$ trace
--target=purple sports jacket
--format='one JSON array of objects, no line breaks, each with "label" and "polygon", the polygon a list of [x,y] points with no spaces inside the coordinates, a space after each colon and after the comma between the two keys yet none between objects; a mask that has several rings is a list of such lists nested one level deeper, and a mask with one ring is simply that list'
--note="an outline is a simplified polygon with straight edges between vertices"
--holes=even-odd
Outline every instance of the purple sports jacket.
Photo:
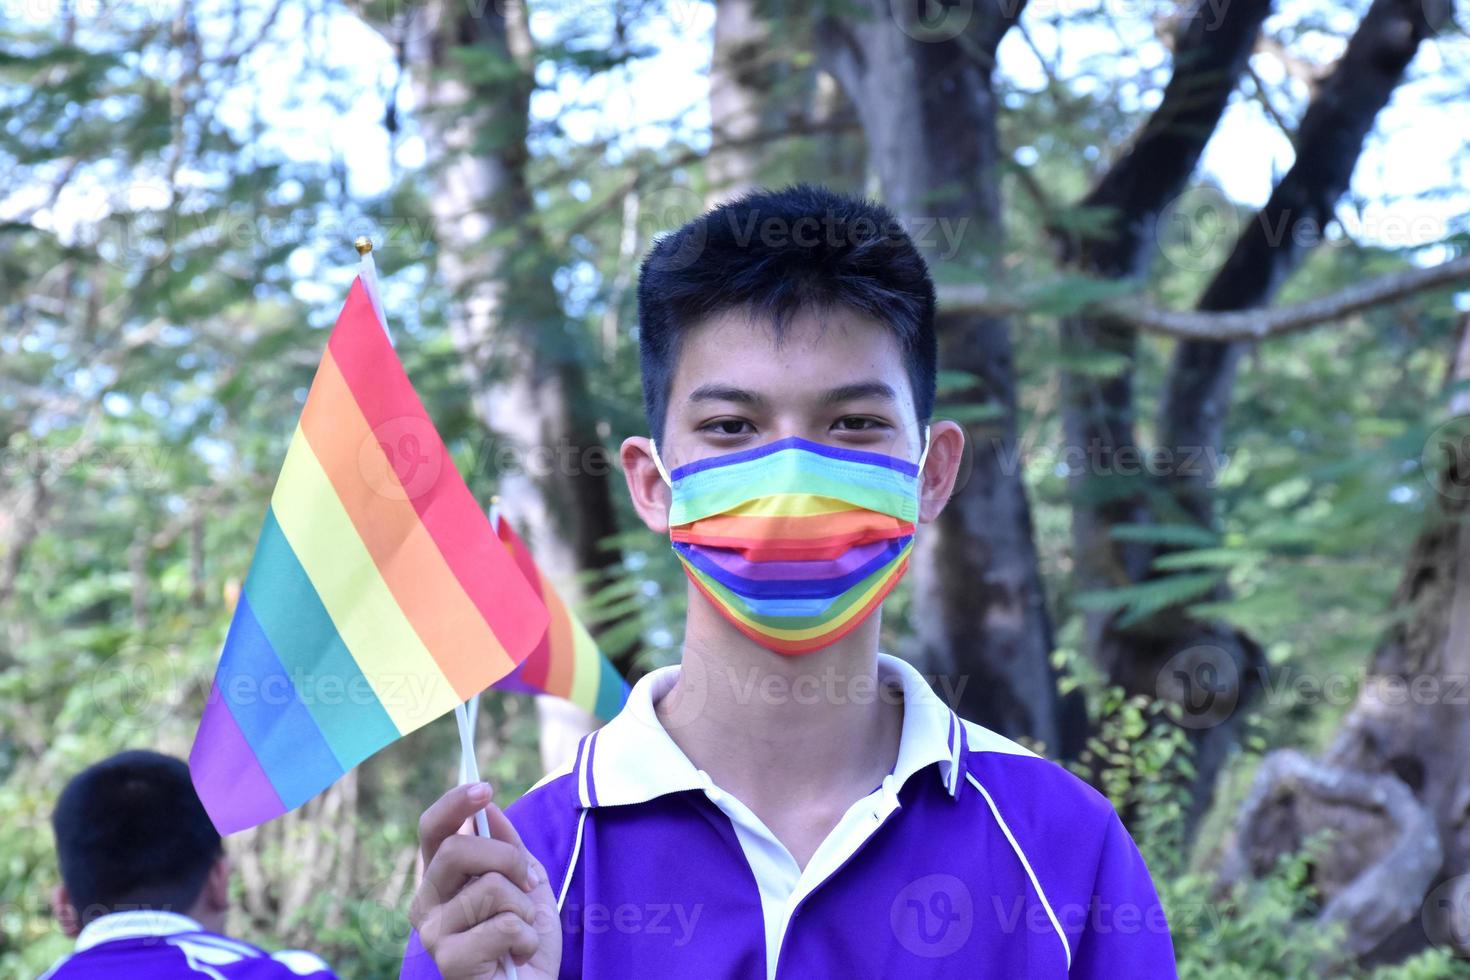
[{"label": "purple sports jacket", "polygon": [[140,911],[117,912],[91,921],[78,936],[75,951],[57,963],[40,980],[123,980],[130,977],[152,980],[300,980],[335,980],[334,974],[320,958],[305,951],[289,951],[271,954],[249,944],[207,931],[192,919],[172,912]]},{"label": "purple sports jacket", "polygon": [[[898,762],[880,787],[852,806],[803,869],[748,808],[713,784],[675,745],[652,708],[677,677],[678,666],[655,671],[640,681],[618,718],[582,741],[573,764],[541,782],[506,811],[532,852],[546,867],[558,899],[563,932],[562,978],[766,978],[1078,978],[1150,980],[1177,976],[1167,922],[1142,858],[1106,799],[1062,768],[951,712],[912,666],[881,655],[879,677],[903,690],[904,714]],[[413,935],[401,970],[403,980],[432,980],[439,972]]]}]

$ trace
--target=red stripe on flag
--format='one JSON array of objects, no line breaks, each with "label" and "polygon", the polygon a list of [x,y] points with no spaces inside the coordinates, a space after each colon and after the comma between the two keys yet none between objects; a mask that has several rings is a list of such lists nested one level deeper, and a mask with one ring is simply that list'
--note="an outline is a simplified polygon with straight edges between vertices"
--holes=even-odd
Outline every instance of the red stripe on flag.
[{"label": "red stripe on flag", "polygon": [[399,492],[407,495],[454,574],[513,660],[520,663],[544,638],[548,622],[546,608],[519,570],[507,558],[485,516],[469,491],[395,354],[359,279],[352,286],[327,346],[378,442],[393,464],[400,488],[385,487],[383,492]]}]

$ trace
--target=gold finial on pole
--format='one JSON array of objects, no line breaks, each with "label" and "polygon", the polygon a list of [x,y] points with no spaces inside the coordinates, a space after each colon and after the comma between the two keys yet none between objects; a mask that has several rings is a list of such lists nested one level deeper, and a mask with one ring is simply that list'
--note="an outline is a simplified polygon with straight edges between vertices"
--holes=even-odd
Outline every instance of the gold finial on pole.
[{"label": "gold finial on pole", "polygon": [[355,240],[354,245],[359,255],[366,255],[372,251],[373,247],[371,239],[366,236],[360,236]]}]

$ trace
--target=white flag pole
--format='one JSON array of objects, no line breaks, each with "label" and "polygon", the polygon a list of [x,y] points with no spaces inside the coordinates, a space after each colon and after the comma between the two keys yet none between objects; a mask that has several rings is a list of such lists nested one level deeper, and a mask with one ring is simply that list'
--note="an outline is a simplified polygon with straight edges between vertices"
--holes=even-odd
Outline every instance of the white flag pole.
[{"label": "white flag pole", "polygon": [[[488,520],[493,534],[499,537],[499,495],[493,495],[487,513]],[[481,696],[477,695],[466,702],[470,728],[472,733],[477,723],[478,711]]]},{"label": "white flag pole", "polygon": [[375,262],[372,255],[372,241],[364,235],[355,240],[354,245],[360,256],[359,276],[380,322],[391,343],[393,343],[392,334],[388,330],[383,306],[381,302],[379,286]]},{"label": "white flag pole", "polygon": [[[480,781],[479,772],[474,750],[474,733],[468,710],[464,704],[458,704],[455,710],[459,731],[461,747],[460,776],[460,785],[466,785]],[[477,836],[490,837],[487,820],[484,811],[480,810],[475,815],[475,825]]]},{"label": "white flag pole", "polygon": [[[460,741],[459,784],[464,785],[480,782],[480,777],[474,749],[475,709],[477,698],[469,702],[456,705],[455,712]],[[391,344],[393,340],[392,334],[388,329],[380,295],[375,262],[372,256],[372,241],[364,235],[356,239],[354,245],[360,256],[359,275],[381,325]],[[474,824],[476,835],[487,838],[491,836],[483,809],[475,814]],[[502,960],[501,967],[506,980],[517,980],[518,970],[508,953]]]}]

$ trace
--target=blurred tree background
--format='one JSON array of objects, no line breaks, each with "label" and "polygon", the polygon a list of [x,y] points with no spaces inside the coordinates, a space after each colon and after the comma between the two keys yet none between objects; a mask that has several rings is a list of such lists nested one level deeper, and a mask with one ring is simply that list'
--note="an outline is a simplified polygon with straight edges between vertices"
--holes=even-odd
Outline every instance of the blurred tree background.
[{"label": "blurred tree background", "polygon": [[[884,642],[956,692],[962,714],[1061,758],[1120,805],[1164,892],[1185,977],[1470,976],[1470,540],[1465,531],[1470,336],[1466,316],[1468,42],[1449,0],[1226,0],[1210,3],[609,0],[445,0],[46,0],[0,6],[0,878],[0,977],[34,977],[69,948],[46,909],[56,875],[47,818],[69,775],[126,746],[186,754],[279,463],[354,264],[353,237],[372,236],[400,355],[481,501],[495,495],[629,677],[677,659],[684,588],[670,551],[633,520],[608,450],[642,427],[633,289],[638,260],[654,237],[747,187],[812,179],[887,201],[927,251],[941,286],[941,414],[967,425],[973,449],[964,483],[889,608]],[[301,811],[233,840],[240,935],[320,951],[347,977],[396,977],[418,812],[455,777],[454,734],[446,721],[387,749]],[[536,780],[583,721],[521,697],[487,695],[479,735],[485,774],[512,798]]]}]

